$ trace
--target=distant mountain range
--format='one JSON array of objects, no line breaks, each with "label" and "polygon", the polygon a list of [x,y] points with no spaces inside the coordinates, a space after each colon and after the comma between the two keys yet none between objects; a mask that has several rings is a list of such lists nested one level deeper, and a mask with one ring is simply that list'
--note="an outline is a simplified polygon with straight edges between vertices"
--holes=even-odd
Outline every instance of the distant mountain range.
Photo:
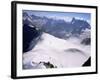
[{"label": "distant mountain range", "polygon": [[73,18],[71,22],[67,22],[63,20],[58,19],[58,21],[56,18],[56,20],[52,18],[43,17],[32,15],[29,16],[25,11],[23,14],[23,24],[25,24],[29,25],[34,26],[43,30],[44,31],[53,35],[60,38],[67,38],[71,36],[77,36],[81,34],[86,29],[90,29],[91,28],[90,24],[86,21],[82,20],[80,20]]},{"label": "distant mountain range", "polygon": [[[53,18],[43,17],[38,16],[34,15],[28,15],[28,13],[27,12],[23,12],[23,28],[24,26],[23,30],[24,34],[23,32],[24,37],[23,35],[24,45],[25,49],[23,50],[24,52],[28,51],[28,49],[26,50],[27,47],[29,47],[29,43],[33,40],[34,43],[33,44],[37,43],[35,42],[37,38],[38,37],[43,33],[41,32],[45,32],[50,34],[56,37],[63,39],[67,39],[71,37],[80,37],[80,34],[82,38],[83,36],[87,39],[85,39],[83,38],[84,41],[81,42],[82,44],[89,44],[91,43],[87,43],[87,42],[91,41],[90,40],[90,32],[85,32],[87,31],[85,30],[90,31],[91,27],[89,23],[87,21],[83,20],[75,19],[74,16],[71,22],[65,22],[67,21],[60,19],[62,20],[58,19],[58,20]],[[84,36],[88,35],[89,35],[88,38]],[[85,43],[85,40],[86,42],[86,43]]]}]

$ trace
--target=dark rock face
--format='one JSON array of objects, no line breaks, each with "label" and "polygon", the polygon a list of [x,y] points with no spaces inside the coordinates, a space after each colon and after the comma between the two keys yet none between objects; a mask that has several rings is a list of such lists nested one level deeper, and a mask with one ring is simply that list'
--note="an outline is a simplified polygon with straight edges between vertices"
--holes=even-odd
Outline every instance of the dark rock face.
[{"label": "dark rock face", "polygon": [[[30,49],[30,45],[31,41],[36,39],[40,34],[41,33],[37,30],[35,29],[37,28],[33,28],[28,25],[23,25],[23,52],[26,52],[32,49],[31,47]],[[33,45],[35,45],[37,43],[34,41]]]},{"label": "dark rock face", "polygon": [[82,65],[83,67],[87,66],[91,66],[91,57]]},{"label": "dark rock face", "polygon": [[91,39],[90,38],[86,38],[82,40],[81,44],[88,45],[92,44],[91,43]]},{"label": "dark rock face", "polygon": [[55,66],[49,62],[42,62],[46,68],[57,68],[57,66]]}]

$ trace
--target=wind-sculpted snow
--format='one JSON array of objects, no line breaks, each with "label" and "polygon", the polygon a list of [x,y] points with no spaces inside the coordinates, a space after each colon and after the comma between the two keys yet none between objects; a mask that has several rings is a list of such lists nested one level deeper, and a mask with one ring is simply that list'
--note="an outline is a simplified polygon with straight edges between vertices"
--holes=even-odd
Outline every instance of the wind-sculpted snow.
[{"label": "wind-sculpted snow", "polygon": [[41,36],[41,40],[39,41],[38,42],[35,47],[31,50],[23,54],[23,69],[38,69],[47,68],[48,65],[50,69],[50,65],[51,66],[55,68],[60,68],[75,67],[81,67],[89,58],[91,54],[90,53],[90,45],[85,45],[81,44],[81,40],[77,38],[73,38],[73,37],[69,39],[66,40],[62,39],[59,38],[54,36],[47,33],[43,33]]}]

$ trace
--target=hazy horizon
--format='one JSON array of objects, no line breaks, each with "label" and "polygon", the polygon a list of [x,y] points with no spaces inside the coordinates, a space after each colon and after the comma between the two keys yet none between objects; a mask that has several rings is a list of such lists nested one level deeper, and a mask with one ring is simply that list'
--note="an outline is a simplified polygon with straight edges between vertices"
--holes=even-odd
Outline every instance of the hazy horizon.
[{"label": "hazy horizon", "polygon": [[27,10],[23,10],[23,12],[27,12],[29,16],[30,15],[34,15],[42,17],[45,17],[57,19],[62,19],[66,21],[71,21],[73,17],[77,19],[85,20],[86,21],[90,23],[91,21],[91,14],[89,13],[83,13],[69,12],[61,12],[47,11],[41,11]]}]

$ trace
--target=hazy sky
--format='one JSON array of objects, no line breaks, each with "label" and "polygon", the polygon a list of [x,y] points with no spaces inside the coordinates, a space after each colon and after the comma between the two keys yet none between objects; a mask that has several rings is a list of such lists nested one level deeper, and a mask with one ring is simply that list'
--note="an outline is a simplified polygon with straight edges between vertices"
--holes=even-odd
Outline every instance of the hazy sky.
[{"label": "hazy sky", "polygon": [[51,18],[60,19],[64,19],[65,21],[69,21],[74,17],[78,19],[82,19],[88,21],[90,23],[91,18],[91,14],[89,13],[82,13],[68,12],[60,12],[46,11],[38,11],[26,10],[22,10],[28,13],[30,15],[34,14],[35,15],[44,17],[42,16],[45,16]]}]

